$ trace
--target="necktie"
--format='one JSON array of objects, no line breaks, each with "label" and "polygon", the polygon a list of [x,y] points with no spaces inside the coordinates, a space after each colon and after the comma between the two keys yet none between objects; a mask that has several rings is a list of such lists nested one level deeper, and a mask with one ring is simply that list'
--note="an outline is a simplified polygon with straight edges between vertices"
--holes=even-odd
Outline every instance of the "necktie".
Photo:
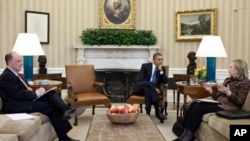
[{"label": "necktie", "polygon": [[28,86],[24,81],[19,74],[17,76],[19,79],[27,89],[28,91]]},{"label": "necktie", "polygon": [[155,83],[157,82],[157,70],[159,69],[155,68],[152,78],[152,82]]}]

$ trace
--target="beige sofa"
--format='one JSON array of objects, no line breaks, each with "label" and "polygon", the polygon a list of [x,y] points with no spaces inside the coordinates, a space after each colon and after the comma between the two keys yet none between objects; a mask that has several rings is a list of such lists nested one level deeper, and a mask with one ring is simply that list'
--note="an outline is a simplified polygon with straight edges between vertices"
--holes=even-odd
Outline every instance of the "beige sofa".
[{"label": "beige sofa", "polygon": [[[202,122],[195,134],[197,140],[200,141],[229,141],[230,139],[230,131],[229,127],[230,125],[239,124],[248,124],[249,126],[250,120],[250,119],[242,119],[232,120],[223,118],[218,116],[214,113],[210,113],[203,116]],[[249,92],[244,105],[243,104],[242,110],[250,111],[250,90]]]},{"label": "beige sofa", "polygon": [[[32,116],[34,116],[34,119],[23,120],[19,120],[15,121],[11,119],[4,114],[0,114],[0,141],[51,141],[56,138],[56,135],[54,130],[47,116],[44,115],[39,113],[33,113]],[[0,112],[2,108],[2,100],[0,97]]]}]

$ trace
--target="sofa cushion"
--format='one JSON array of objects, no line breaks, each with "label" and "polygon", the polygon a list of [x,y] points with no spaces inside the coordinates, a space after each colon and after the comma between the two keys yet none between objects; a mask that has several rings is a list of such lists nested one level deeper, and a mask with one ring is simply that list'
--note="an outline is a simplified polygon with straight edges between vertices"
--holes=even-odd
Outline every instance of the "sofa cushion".
[{"label": "sofa cushion", "polygon": [[48,116],[45,115],[41,113],[37,112],[33,113],[31,113],[31,115],[35,115],[40,117],[43,125],[45,123],[48,122],[49,122],[49,120]]},{"label": "sofa cushion", "polygon": [[17,135],[13,134],[0,134],[0,141],[18,141]]},{"label": "sofa cushion", "polygon": [[231,124],[232,125],[238,124],[244,125],[248,125],[250,123],[250,119],[242,119],[232,120],[223,118],[218,116],[214,114],[215,115],[210,116],[208,120],[208,125],[215,130],[224,136],[228,139],[229,139],[230,135],[229,136],[230,128],[229,130]]},{"label": "sofa cushion", "polygon": [[244,104],[242,108],[242,110],[246,111],[250,111],[250,91],[249,91]]},{"label": "sofa cushion", "polygon": [[203,116],[202,121],[207,123],[210,116],[212,116],[216,114],[214,113],[208,113]]},{"label": "sofa cushion", "polygon": [[16,134],[18,136],[18,140],[21,141],[25,141],[29,140],[29,138],[35,134],[41,125],[42,122],[40,117],[35,115],[33,115],[34,117],[34,119],[22,120],[13,120],[6,116],[7,115],[1,114],[0,117],[0,134]]}]

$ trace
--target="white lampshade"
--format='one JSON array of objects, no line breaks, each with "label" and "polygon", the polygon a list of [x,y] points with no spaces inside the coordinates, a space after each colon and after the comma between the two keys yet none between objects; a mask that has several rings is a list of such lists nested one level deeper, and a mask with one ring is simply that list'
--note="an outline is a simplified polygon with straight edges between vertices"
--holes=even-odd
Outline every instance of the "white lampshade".
[{"label": "white lampshade", "polygon": [[196,54],[196,57],[227,57],[227,54],[224,48],[224,45],[223,44],[220,36],[205,36],[203,37]]},{"label": "white lampshade", "polygon": [[14,46],[13,51],[15,51],[19,53],[20,55],[27,56],[31,56],[44,55],[44,52],[41,45],[39,40],[37,34],[33,33],[19,33]]}]

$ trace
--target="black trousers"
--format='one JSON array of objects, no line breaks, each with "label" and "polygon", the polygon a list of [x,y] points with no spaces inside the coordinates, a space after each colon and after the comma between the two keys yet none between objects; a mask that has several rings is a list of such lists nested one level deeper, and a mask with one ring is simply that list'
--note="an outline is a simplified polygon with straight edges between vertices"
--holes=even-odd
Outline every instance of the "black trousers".
[{"label": "black trousers", "polygon": [[160,99],[159,96],[156,91],[156,85],[153,83],[149,81],[139,81],[141,82],[136,82],[133,86],[133,93],[137,95],[141,95],[145,96],[145,100],[146,110],[147,113],[150,113],[151,109],[151,106],[154,105],[156,111],[159,110],[158,103]]},{"label": "black trousers", "polygon": [[184,117],[183,124],[184,128],[185,128],[195,133],[195,132],[198,128],[199,127],[202,120],[203,115],[208,113],[215,112],[222,110],[224,109],[220,108],[217,104],[206,103],[202,103],[192,102],[188,109],[186,116]]},{"label": "black trousers", "polygon": [[72,129],[72,127],[68,120],[63,120],[62,118],[64,111],[68,109],[68,107],[57,93],[54,92],[56,91],[51,91],[51,92],[45,95],[36,101],[32,103],[32,108],[31,112],[39,112],[43,114],[48,116],[54,128],[59,139],[63,139],[67,137],[67,133]]}]

